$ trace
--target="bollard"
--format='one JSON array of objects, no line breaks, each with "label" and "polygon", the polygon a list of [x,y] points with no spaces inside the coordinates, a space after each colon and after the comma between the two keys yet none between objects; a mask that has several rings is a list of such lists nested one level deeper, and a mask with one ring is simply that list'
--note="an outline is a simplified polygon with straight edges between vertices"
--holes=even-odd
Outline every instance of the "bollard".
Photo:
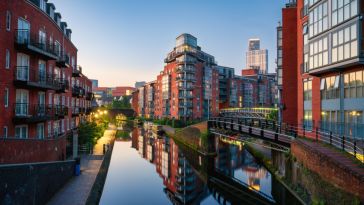
[{"label": "bollard", "polygon": [[76,163],[75,166],[75,176],[79,176],[80,174],[80,159],[81,161],[80,157],[76,157],[78,158],[75,158]]},{"label": "bollard", "polygon": [[342,150],[345,150],[345,136],[342,136]]},{"label": "bollard", "polygon": [[316,126],[316,143],[318,140],[318,128]]},{"label": "bollard", "polygon": [[354,141],[354,155],[356,158],[357,152],[356,141]]},{"label": "bollard", "polygon": [[106,152],[106,146],[107,145],[103,144],[103,154],[107,153]]},{"label": "bollard", "polygon": [[330,131],[330,145],[332,145],[332,131]]}]

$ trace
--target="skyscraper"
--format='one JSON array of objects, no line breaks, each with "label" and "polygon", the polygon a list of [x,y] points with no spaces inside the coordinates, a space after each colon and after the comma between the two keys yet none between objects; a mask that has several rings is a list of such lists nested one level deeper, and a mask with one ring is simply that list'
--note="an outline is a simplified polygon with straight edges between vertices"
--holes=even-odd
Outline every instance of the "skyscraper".
[{"label": "skyscraper", "polygon": [[246,52],[246,68],[244,69],[255,69],[259,70],[259,73],[267,73],[268,69],[268,50],[266,49],[260,49],[260,39],[249,39],[248,50],[248,52]]}]

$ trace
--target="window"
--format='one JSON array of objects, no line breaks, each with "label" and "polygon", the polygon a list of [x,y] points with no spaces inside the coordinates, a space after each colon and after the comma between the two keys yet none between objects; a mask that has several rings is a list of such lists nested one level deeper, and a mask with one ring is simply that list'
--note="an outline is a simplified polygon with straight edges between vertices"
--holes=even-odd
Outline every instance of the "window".
[{"label": "window", "polygon": [[52,127],[52,122],[50,121],[47,122],[48,135],[49,139],[52,135],[51,129]]},{"label": "window", "polygon": [[325,37],[324,38],[317,40],[314,42],[310,43],[309,54],[309,69],[313,69],[324,66],[328,64],[328,39],[329,38]]},{"label": "window", "polygon": [[41,48],[45,49],[46,47],[46,34],[43,30],[39,30],[39,44],[41,47]]},{"label": "window", "polygon": [[5,108],[7,108],[9,104],[9,88],[5,88],[4,97],[4,104]]},{"label": "window", "polygon": [[303,68],[304,66],[304,72],[307,72],[308,71],[309,61],[309,53],[308,36],[308,27],[307,23],[303,25],[303,37],[304,53],[304,63]]},{"label": "window", "polygon": [[357,0],[332,0],[332,26],[334,26],[343,22],[352,17],[353,17],[358,14],[357,4]]},{"label": "window", "polygon": [[40,5],[39,5],[41,10],[44,10],[42,11],[46,12],[46,1],[44,0],[40,0]]},{"label": "window", "polygon": [[11,27],[11,15],[10,11],[7,11],[6,14],[6,30],[9,31],[10,31]]},{"label": "window", "polygon": [[40,139],[44,139],[44,123],[41,123],[37,124],[37,138]]},{"label": "window", "polygon": [[309,0],[309,5],[311,6],[320,0]]},{"label": "window", "polygon": [[320,88],[321,92],[321,99],[323,100],[332,99],[336,99],[340,97],[340,91],[339,87],[340,83],[340,76],[338,75],[339,76],[334,76],[323,78],[321,80],[321,84]]},{"label": "window", "polygon": [[344,76],[344,94],[345,98],[360,98],[364,97],[364,87],[363,89],[364,84],[363,80],[364,78],[363,73],[364,75],[364,71],[358,71],[356,72],[346,73]]},{"label": "window", "polygon": [[304,118],[303,123],[305,127],[306,130],[312,130],[313,123],[312,120],[312,110],[304,110]]},{"label": "window", "polygon": [[328,5],[327,1],[323,3],[314,8],[309,14],[309,36],[312,37],[328,29]]},{"label": "window", "polygon": [[10,68],[10,52],[7,48],[6,51],[6,59],[5,68],[8,69]]},{"label": "window", "polygon": [[304,80],[304,101],[311,101],[312,99],[312,80],[306,80],[308,79]]},{"label": "window", "polygon": [[357,25],[355,24],[338,31],[337,31],[332,34],[332,61],[333,63],[341,61],[347,59],[355,57],[358,55],[358,51],[357,30]]},{"label": "window", "polygon": [[61,55],[61,44],[57,41],[55,41],[54,46],[55,51],[58,56],[60,57]]},{"label": "window", "polygon": [[27,139],[28,137],[28,126],[26,125],[18,125],[20,126],[16,126],[15,129],[15,137],[18,138],[23,139]]},{"label": "window", "polygon": [[8,137],[8,128],[9,127],[5,126],[3,128],[3,137],[6,138]]}]

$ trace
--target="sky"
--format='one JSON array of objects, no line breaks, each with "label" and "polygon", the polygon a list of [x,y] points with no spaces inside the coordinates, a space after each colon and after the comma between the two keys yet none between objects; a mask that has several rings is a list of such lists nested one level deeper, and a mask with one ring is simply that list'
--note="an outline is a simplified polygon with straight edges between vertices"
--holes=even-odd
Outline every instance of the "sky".
[{"label": "sky", "polygon": [[269,71],[273,73],[275,69],[276,47],[276,28],[281,18],[281,10],[284,5],[285,0],[49,0],[56,5],[56,10],[61,13],[63,21],[67,21],[68,27],[72,29],[72,40],[78,49],[78,64],[82,66],[84,72],[90,79],[99,79],[99,86],[134,86],[135,81],[150,81],[155,80],[157,75],[164,67],[164,59],[175,45],[175,38],[182,33],[189,33],[197,37],[199,46],[206,52],[214,56],[220,66],[235,67],[235,73],[240,74],[245,65],[245,53],[247,49],[249,38],[261,38],[261,48],[269,49]]}]

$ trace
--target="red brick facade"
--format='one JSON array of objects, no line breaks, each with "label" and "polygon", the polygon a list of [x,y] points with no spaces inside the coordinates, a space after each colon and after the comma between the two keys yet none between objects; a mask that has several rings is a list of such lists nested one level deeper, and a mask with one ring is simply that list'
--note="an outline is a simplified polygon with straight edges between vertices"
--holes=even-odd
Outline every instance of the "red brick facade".
[{"label": "red brick facade", "polygon": [[[3,116],[0,120],[0,136],[4,139],[2,145],[12,150],[0,149],[0,163],[47,161],[65,159],[66,155],[66,135],[72,135],[71,129],[77,128],[79,121],[85,118],[84,114],[90,112],[92,94],[91,90],[92,84],[90,80],[82,74],[82,68],[77,66],[77,49],[70,40],[72,33],[65,22],[61,22],[60,15],[54,11],[54,4],[45,3],[45,7],[43,11],[37,1],[23,0],[14,1],[10,0],[2,0],[0,4],[0,37],[0,53],[4,54],[0,59],[0,112]],[[53,19],[50,15],[51,9],[52,11]],[[4,57],[9,55],[10,58]]]}]

